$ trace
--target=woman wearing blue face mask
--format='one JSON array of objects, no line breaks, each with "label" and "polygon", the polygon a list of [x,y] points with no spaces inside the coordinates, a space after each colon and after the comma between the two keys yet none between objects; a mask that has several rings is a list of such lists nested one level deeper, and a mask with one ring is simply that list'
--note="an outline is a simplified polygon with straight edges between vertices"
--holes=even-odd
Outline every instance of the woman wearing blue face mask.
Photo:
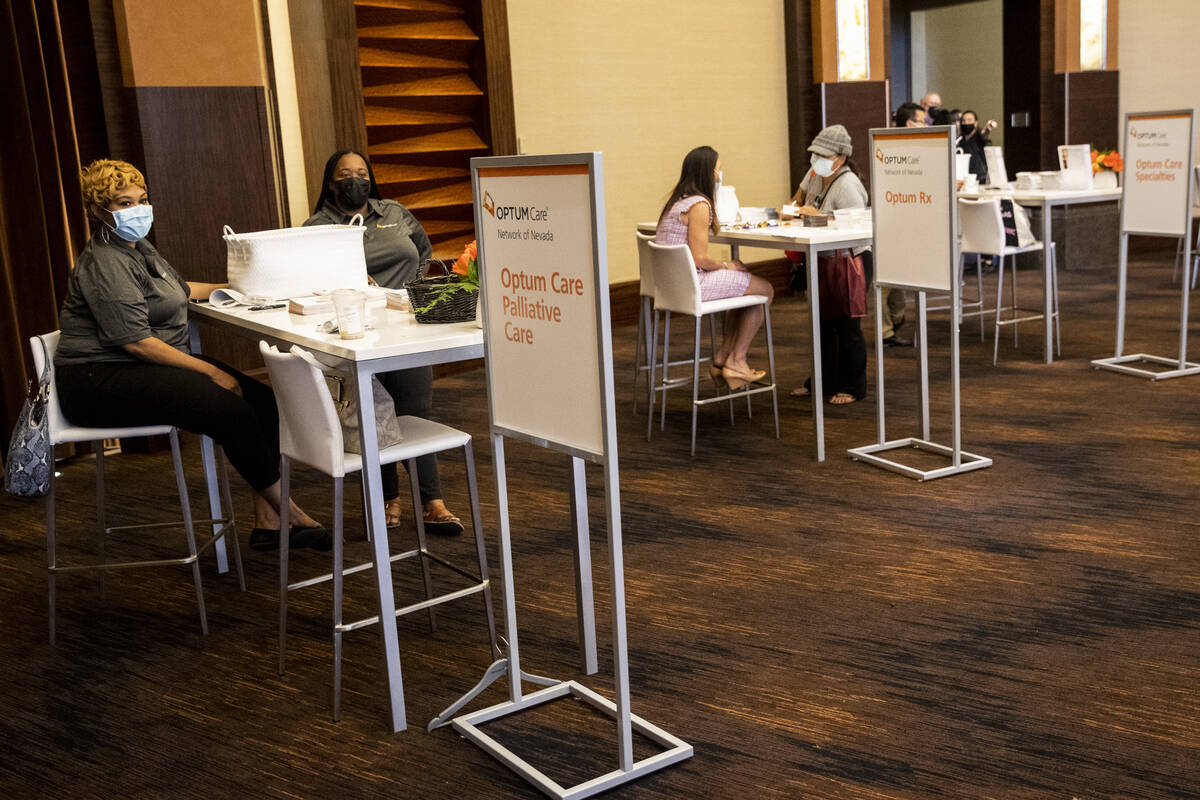
[{"label": "woman wearing blue face mask", "polygon": [[[250,537],[253,549],[273,549],[279,547],[279,463],[278,418],[273,392],[263,384],[214,359],[190,354],[187,315],[188,298],[205,299],[222,284],[189,283],[183,280],[145,238],[154,219],[143,176],[135,167],[123,161],[97,160],[80,173],[83,202],[96,222],[93,235],[81,252],[70,275],[59,321],[61,334],[54,361],[56,385],[62,412],[71,423],[89,427],[123,427],[167,424],[209,436],[222,445],[229,460],[255,491],[255,527]],[[323,528],[292,503],[290,544],[325,549],[333,544]]]},{"label": "woman wearing blue face mask", "polygon": [[[838,209],[866,208],[869,198],[850,158],[853,150],[850,135],[843,125],[832,125],[820,131],[809,147],[811,168],[792,199],[800,215],[826,214]],[[859,318],[827,315],[826,297],[822,295],[821,323],[823,388],[829,402],[836,405],[852,403],[866,396],[866,345]],[[851,256],[861,261],[868,280],[871,273],[871,254],[868,246],[853,249]],[[804,386],[791,392],[796,398],[810,395],[810,380]],[[856,299],[865,308],[866,296]],[[821,263],[818,268],[825,269],[827,264]]]}]

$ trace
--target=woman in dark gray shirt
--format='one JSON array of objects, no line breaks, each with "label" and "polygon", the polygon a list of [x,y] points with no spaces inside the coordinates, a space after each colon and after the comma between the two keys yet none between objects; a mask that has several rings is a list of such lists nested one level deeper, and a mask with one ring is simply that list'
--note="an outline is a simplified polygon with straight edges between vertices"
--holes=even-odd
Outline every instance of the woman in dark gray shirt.
[{"label": "woman in dark gray shirt", "polygon": [[[188,298],[205,299],[220,285],[185,282],[145,238],[154,219],[143,176],[134,166],[122,161],[98,160],[80,174],[84,203],[97,223],[70,276],[59,322],[61,333],[55,359],[56,386],[64,415],[75,424],[91,427],[124,427],[167,424],[211,437],[223,447],[230,462],[255,491],[255,526],[250,537],[252,549],[276,549],[279,544],[279,429],[274,395],[269,387],[212,358],[190,354],[187,315]],[[290,544],[328,550],[332,543],[324,529],[292,502]]]},{"label": "woman in dark gray shirt", "polygon": [[[399,289],[419,276],[421,265],[432,256],[432,246],[424,229],[409,210],[397,202],[381,198],[372,168],[364,155],[353,150],[339,150],[327,160],[322,181],[322,191],[312,215],[303,225],[346,224],[356,213],[363,216],[365,225],[364,244],[367,269],[372,280],[381,287]],[[432,412],[432,367],[421,367],[380,374],[378,378],[393,398],[398,415],[430,416]],[[442,498],[436,455],[427,455],[416,460],[425,529],[432,533],[455,535],[464,531],[460,519],[447,509]],[[403,503],[400,499],[398,472],[395,463],[381,466],[386,518],[389,526],[399,525]]]}]

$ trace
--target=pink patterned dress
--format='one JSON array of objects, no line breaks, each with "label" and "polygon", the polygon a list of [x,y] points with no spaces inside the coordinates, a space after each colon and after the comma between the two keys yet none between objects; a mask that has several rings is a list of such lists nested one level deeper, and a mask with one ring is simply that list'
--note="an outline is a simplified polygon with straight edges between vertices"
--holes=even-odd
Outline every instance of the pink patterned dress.
[{"label": "pink patterned dress", "polygon": [[[697,268],[702,301],[708,301],[745,295],[750,281],[750,273],[746,271],[723,269],[708,271]],[[708,208],[710,225],[712,216],[712,207],[703,195],[690,195],[677,200],[657,223],[655,242],[659,244],[675,245],[688,243],[688,224],[680,218],[697,203],[704,203]]]}]

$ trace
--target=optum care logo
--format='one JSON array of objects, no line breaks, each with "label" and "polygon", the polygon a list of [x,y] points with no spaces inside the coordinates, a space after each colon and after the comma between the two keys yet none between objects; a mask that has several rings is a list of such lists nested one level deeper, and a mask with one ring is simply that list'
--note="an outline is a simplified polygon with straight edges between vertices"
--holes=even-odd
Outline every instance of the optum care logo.
[{"label": "optum care logo", "polygon": [[544,222],[548,220],[549,214],[549,207],[498,205],[486,190],[482,202],[483,208],[499,221],[525,221]]},{"label": "optum care logo", "polygon": [[1136,128],[1130,127],[1130,136],[1136,140],[1148,140],[1163,139],[1167,138],[1165,133],[1158,131],[1138,131]]},{"label": "optum care logo", "polygon": [[885,155],[878,147],[875,152],[875,158],[882,164],[886,166],[914,166],[920,164],[920,157],[911,155]]}]

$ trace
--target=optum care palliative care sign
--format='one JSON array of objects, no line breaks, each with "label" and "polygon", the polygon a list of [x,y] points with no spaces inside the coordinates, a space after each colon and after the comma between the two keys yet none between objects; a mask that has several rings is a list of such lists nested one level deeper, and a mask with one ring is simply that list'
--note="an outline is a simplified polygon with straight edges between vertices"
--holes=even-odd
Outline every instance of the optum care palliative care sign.
[{"label": "optum care palliative care sign", "polygon": [[1124,157],[1125,169],[1122,208],[1124,233],[1187,236],[1190,217],[1189,188],[1193,123],[1193,111],[1131,113],[1126,116]]},{"label": "optum care palliative care sign", "polygon": [[596,286],[607,288],[607,270],[598,262],[593,194],[594,163],[536,163],[542,159],[531,157],[522,165],[478,166],[476,178],[477,232],[485,309],[485,340],[490,381],[493,424],[509,431],[591,454],[604,454],[602,426]]},{"label": "optum care palliative care sign", "polygon": [[875,129],[871,131],[871,188],[873,214],[875,275],[878,282],[885,285],[937,291],[949,291],[955,258],[955,192],[951,127],[941,126],[918,131],[911,129]]}]

